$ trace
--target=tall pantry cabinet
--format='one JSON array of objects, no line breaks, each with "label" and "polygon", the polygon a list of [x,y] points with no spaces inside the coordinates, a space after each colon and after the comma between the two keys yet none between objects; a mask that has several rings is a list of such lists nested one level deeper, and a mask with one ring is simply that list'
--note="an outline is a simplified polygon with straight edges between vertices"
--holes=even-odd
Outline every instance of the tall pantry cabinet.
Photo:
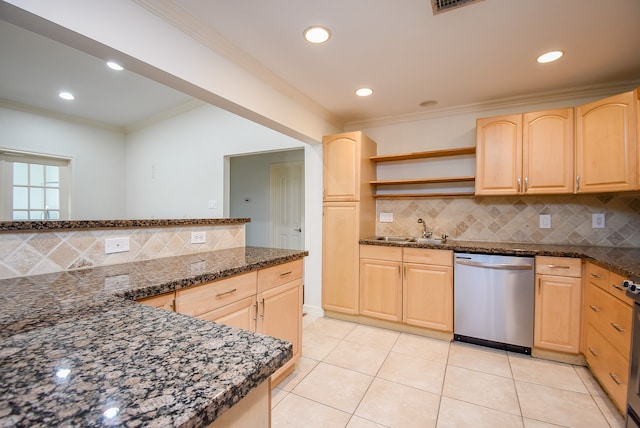
[{"label": "tall pantry cabinet", "polygon": [[376,165],[369,158],[377,154],[377,144],[361,132],[357,131],[323,137],[323,221],[322,304],[324,310],[346,314],[357,315],[359,310],[359,239],[375,235],[375,202],[369,182],[376,179]]}]

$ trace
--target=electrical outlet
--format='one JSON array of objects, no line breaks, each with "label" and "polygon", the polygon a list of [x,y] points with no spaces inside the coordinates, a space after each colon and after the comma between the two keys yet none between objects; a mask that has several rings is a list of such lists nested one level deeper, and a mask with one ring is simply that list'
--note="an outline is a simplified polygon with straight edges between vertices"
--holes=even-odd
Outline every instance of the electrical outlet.
[{"label": "electrical outlet", "polygon": [[192,232],[191,233],[191,241],[189,241],[193,244],[199,244],[206,243],[206,232],[202,231],[194,231]]},{"label": "electrical outlet", "polygon": [[105,248],[105,254],[109,254],[129,251],[129,237],[117,237],[113,238],[105,238],[104,244]]},{"label": "electrical outlet", "polygon": [[551,228],[551,215],[539,215],[539,228],[544,228],[546,229]]},{"label": "electrical outlet", "polygon": [[389,213],[381,212],[379,216],[379,221],[382,223],[389,223],[393,222],[393,213]]},{"label": "electrical outlet", "polygon": [[592,216],[592,228],[605,228],[605,214],[601,213],[593,213]]}]

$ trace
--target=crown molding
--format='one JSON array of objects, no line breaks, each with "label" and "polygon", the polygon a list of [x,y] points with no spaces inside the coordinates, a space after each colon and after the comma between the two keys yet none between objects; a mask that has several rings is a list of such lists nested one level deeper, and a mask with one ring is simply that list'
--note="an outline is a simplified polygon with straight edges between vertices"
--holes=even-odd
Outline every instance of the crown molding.
[{"label": "crown molding", "polygon": [[575,101],[573,100],[584,98],[600,98],[631,90],[640,86],[640,79],[632,81],[616,82],[611,84],[597,85],[569,88],[557,91],[551,91],[515,97],[504,98],[487,102],[469,104],[465,105],[439,109],[433,109],[428,112],[404,115],[384,117],[367,120],[350,122],[345,124],[344,131],[352,131],[381,126],[386,126],[469,113],[493,110],[504,108],[520,108],[537,104]]},{"label": "crown molding", "polygon": [[221,34],[198,18],[194,16],[173,0],[132,0],[136,3],[204,45],[208,48],[242,68],[288,98],[301,105],[313,113],[319,116],[338,129],[342,129],[344,122],[325,108],[293,86],[228,40]]},{"label": "crown molding", "polygon": [[6,99],[0,99],[0,107],[28,113],[63,121],[105,130],[111,132],[122,134],[125,134],[126,128],[95,120],[88,119],[73,115],[54,111],[43,108],[37,107]]}]

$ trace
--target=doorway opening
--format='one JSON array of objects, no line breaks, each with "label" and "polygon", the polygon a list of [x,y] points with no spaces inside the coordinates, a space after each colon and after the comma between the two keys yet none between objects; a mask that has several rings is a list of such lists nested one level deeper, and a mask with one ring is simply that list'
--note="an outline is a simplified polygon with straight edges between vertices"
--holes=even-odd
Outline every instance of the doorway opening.
[{"label": "doorway opening", "polygon": [[229,216],[235,218],[249,218],[252,220],[245,225],[246,246],[255,246],[304,250],[304,149],[289,150],[229,157]]}]

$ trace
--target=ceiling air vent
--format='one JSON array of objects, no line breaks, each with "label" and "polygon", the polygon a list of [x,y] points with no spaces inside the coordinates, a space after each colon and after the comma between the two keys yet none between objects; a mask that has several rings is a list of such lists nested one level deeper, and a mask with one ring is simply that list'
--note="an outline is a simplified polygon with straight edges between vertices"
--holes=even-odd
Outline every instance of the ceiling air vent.
[{"label": "ceiling air vent", "polygon": [[482,0],[431,0],[434,15],[457,8]]}]

